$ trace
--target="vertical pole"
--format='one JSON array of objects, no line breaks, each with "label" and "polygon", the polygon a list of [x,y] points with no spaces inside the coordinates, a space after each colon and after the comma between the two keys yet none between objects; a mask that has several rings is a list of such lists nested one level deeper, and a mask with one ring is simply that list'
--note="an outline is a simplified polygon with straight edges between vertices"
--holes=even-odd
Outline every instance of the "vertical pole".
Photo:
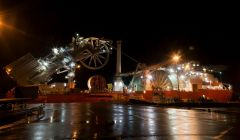
[{"label": "vertical pole", "polygon": [[178,91],[180,91],[179,84],[179,73],[177,68],[177,81]]},{"label": "vertical pole", "polygon": [[116,73],[114,83],[114,91],[123,91],[123,87],[124,87],[122,79],[120,75],[121,73],[121,40],[118,40],[117,43],[117,53],[116,68]]},{"label": "vertical pole", "polygon": [[118,40],[117,43],[117,58],[116,71],[116,76],[118,76],[119,78],[121,71],[121,40]]}]

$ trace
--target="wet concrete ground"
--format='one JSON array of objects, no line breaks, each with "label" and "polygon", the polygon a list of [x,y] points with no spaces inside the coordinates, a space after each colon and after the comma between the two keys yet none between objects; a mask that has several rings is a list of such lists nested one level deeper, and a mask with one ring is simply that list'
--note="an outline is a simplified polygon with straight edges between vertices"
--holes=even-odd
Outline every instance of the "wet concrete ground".
[{"label": "wet concrete ground", "polygon": [[103,103],[60,103],[56,104],[46,104],[45,109],[45,115],[41,119],[25,118],[25,122],[7,129],[0,129],[0,140],[9,139],[49,140],[56,139],[135,139],[139,140],[152,139],[195,139],[193,140],[202,139],[237,139],[240,135],[239,133],[240,125],[239,113],[222,113],[210,112],[197,109],[188,109],[166,108],[150,106],[130,105]]}]

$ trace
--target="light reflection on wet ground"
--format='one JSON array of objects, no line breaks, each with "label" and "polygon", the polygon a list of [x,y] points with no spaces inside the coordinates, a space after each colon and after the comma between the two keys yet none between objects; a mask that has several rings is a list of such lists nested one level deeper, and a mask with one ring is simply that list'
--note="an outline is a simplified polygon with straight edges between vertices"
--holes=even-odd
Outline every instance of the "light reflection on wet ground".
[{"label": "light reflection on wet ground", "polygon": [[108,139],[106,138],[115,139],[157,139],[161,138],[166,139],[207,139],[236,138],[240,135],[238,133],[240,121],[237,114],[226,114],[210,112],[206,111],[185,109],[167,108],[148,106],[127,105],[104,103],[71,103],[69,104],[63,103],[57,104],[46,104],[44,110],[46,115],[39,120],[30,117],[26,119],[26,123],[14,127],[6,130],[0,130],[0,139],[64,139]]}]

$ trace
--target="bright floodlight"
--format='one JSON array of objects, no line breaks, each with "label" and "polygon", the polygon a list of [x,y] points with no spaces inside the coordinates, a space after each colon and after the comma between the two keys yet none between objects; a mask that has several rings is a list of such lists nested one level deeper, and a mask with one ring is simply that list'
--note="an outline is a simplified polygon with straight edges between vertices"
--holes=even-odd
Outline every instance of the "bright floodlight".
[{"label": "bright floodlight", "polygon": [[67,76],[70,77],[74,77],[75,75],[75,73],[74,72],[70,72],[70,74],[69,72]]},{"label": "bright floodlight", "polygon": [[180,79],[185,79],[185,77],[186,76],[182,75],[181,74]]},{"label": "bright floodlight", "polygon": [[180,58],[180,56],[178,55],[174,55],[172,59],[174,60],[172,61],[178,62]]},{"label": "bright floodlight", "polygon": [[119,85],[121,88],[123,85],[123,84],[120,80]]},{"label": "bright floodlight", "polygon": [[48,66],[48,62],[44,61],[43,60],[43,65],[47,67]]},{"label": "bright floodlight", "polygon": [[75,63],[73,62],[71,62],[70,65],[71,68],[74,68],[75,67]]},{"label": "bright floodlight", "polygon": [[4,23],[3,22],[0,16],[0,27],[3,26]]},{"label": "bright floodlight", "polygon": [[170,67],[169,72],[173,73],[174,71],[175,70],[171,68]]},{"label": "bright floodlight", "polygon": [[148,74],[150,75],[147,75],[147,79],[151,80],[153,78],[152,75]]},{"label": "bright floodlight", "polygon": [[190,65],[188,63],[185,67],[185,70],[190,70]]},{"label": "bright floodlight", "polygon": [[63,61],[63,63],[68,63],[70,60],[68,58],[64,58]]},{"label": "bright floodlight", "polygon": [[59,51],[62,53],[65,52],[65,49],[61,47]]},{"label": "bright floodlight", "polygon": [[55,55],[58,55],[59,53],[58,49],[57,48],[53,48],[52,50]]},{"label": "bright floodlight", "polygon": [[41,68],[42,70],[46,70],[47,69],[45,65],[44,67],[42,64]]}]

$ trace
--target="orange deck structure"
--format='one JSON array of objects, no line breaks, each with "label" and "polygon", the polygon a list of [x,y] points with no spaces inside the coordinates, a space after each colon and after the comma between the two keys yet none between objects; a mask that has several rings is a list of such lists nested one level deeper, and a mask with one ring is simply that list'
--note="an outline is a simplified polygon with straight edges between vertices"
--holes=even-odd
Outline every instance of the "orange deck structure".
[{"label": "orange deck structure", "polygon": [[[179,98],[180,100],[187,101],[193,101],[198,102],[201,97],[205,96],[207,99],[212,100],[215,102],[229,102],[231,99],[232,95],[232,91],[226,90],[206,90],[200,89],[202,90],[198,90],[198,92],[190,92],[172,91],[162,91],[163,97],[167,99]],[[147,100],[152,100],[153,98],[153,92],[151,91],[145,91],[147,92],[143,94],[143,98]]]}]

